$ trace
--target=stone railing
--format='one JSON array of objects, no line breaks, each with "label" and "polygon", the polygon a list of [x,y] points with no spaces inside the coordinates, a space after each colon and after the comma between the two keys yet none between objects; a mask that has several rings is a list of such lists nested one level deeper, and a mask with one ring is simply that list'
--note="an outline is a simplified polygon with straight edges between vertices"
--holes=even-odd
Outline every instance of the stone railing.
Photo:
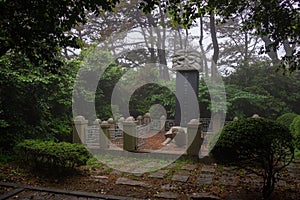
[{"label": "stone railing", "polygon": [[[124,131],[127,127],[128,121],[132,122],[132,124],[136,126],[134,130],[130,130],[131,134],[129,135],[133,135],[138,138],[139,138],[135,145],[141,148],[145,142],[146,134],[150,131],[164,131],[165,127],[166,117],[162,116],[158,119],[151,119],[149,113],[147,113],[143,116],[138,116],[135,120],[132,116],[126,119],[123,117],[117,120],[110,118],[106,121],[101,121],[100,119],[96,119],[92,124],[93,125],[89,125],[88,121],[82,116],[77,116],[73,122],[74,126],[73,131],[73,142],[79,143],[79,142],[84,144],[90,147],[99,146],[101,135],[107,135],[110,143],[120,146],[124,145],[124,141],[123,134],[124,136]],[[125,128],[123,127],[125,122]]]},{"label": "stone railing", "polygon": [[[115,121],[111,118],[106,121],[102,121],[98,119],[95,120],[91,126],[88,125],[88,121],[82,116],[77,116],[74,121],[73,136],[73,143],[81,143],[85,145],[90,148],[110,149],[110,144],[113,144],[116,139],[120,138],[123,140],[120,140],[123,150],[135,152],[142,148],[148,133],[152,130],[159,131],[165,131],[166,118],[167,117],[163,116],[159,119],[155,121],[150,119],[150,115],[148,113],[143,117],[138,116],[136,120],[132,117],[125,118],[120,118],[119,120]],[[195,119],[189,122],[187,126],[186,132],[183,140],[187,147],[187,153],[190,155],[198,155],[201,146],[203,141],[204,136],[201,131],[200,121]]]}]

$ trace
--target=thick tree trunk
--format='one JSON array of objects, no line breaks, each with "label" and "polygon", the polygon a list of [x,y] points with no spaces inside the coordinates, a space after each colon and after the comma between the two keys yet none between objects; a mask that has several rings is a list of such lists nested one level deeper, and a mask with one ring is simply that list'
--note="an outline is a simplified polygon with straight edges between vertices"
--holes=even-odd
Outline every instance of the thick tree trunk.
[{"label": "thick tree trunk", "polygon": [[273,50],[275,49],[269,46],[273,43],[272,42],[271,39],[269,37],[265,36],[263,36],[262,39],[263,40],[265,44],[265,48],[267,49],[267,52],[266,52],[271,59],[273,63],[274,65],[275,63],[275,65],[279,63],[280,61],[278,57],[277,51],[275,50]]}]

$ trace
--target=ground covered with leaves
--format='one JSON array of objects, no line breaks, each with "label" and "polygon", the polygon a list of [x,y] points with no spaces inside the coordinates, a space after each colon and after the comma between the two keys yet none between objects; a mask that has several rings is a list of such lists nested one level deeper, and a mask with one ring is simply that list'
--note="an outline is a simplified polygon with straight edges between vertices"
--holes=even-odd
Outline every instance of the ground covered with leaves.
[{"label": "ground covered with leaves", "polygon": [[[186,159],[184,160],[179,160],[161,169],[167,171],[163,178],[154,178],[150,176],[155,172],[149,172],[142,174],[133,174],[121,172],[111,168],[94,160],[87,165],[79,169],[58,171],[58,170],[46,171],[42,168],[31,169],[25,164],[21,165],[17,162],[13,162],[1,166],[1,181],[21,184],[74,191],[81,191],[120,196],[148,199],[162,199],[158,194],[166,193],[171,198],[172,196],[178,199],[187,199],[191,196],[203,193],[216,196],[222,199],[261,199],[261,178],[256,176],[247,174],[241,170],[233,170],[229,168],[212,164],[205,164]],[[300,195],[300,180],[299,182],[300,173],[296,172],[291,173],[289,170],[285,170],[282,175],[280,180],[277,185],[274,193],[271,199],[299,199]],[[198,180],[200,175],[205,167],[215,168],[213,179],[211,184],[200,184]],[[184,171],[190,167],[188,180],[182,182],[174,180],[174,175]],[[117,183],[120,178],[136,181],[144,184],[131,185],[121,184]],[[0,195],[6,192],[12,188],[0,187]],[[294,170],[296,165],[299,170],[300,163],[292,165]],[[227,173],[224,180],[225,171]],[[231,181],[226,183],[226,179]]]}]

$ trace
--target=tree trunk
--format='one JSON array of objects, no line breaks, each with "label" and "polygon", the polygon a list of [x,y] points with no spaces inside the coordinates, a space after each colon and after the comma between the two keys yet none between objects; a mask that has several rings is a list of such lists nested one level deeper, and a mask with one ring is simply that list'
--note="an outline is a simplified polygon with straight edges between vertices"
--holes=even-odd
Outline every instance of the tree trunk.
[{"label": "tree trunk", "polygon": [[266,52],[270,58],[271,58],[274,65],[278,64],[280,61],[278,57],[276,49],[275,51],[274,48],[270,47],[270,46],[272,43],[271,39],[269,37],[265,36],[263,36],[262,39],[263,40],[265,44],[265,48],[267,49],[267,52]]},{"label": "tree trunk", "polygon": [[[159,77],[165,80],[169,80],[169,74],[167,66],[166,56],[165,49],[165,40],[166,36],[165,29],[163,29],[163,31],[162,35],[160,30],[155,23],[155,21],[152,15],[151,14],[147,14],[147,16],[149,23],[150,27],[154,27],[157,37],[156,47],[158,56],[159,64],[158,66],[159,70]],[[164,23],[164,16],[161,16],[161,20],[163,19],[162,23]],[[161,13],[160,13],[161,15],[163,14]]]},{"label": "tree trunk", "polygon": [[212,59],[213,63],[212,61],[211,74],[212,78],[215,78],[217,73],[217,63],[219,56],[219,47],[217,39],[215,23],[215,17],[213,12],[211,12],[210,15],[210,23],[211,37],[213,45],[214,51]]},{"label": "tree trunk", "polygon": [[264,179],[263,194],[263,198],[267,200],[270,199],[272,193],[273,193],[275,185],[275,177],[271,174],[267,174],[267,176],[265,180]]},{"label": "tree trunk", "polygon": [[203,19],[201,15],[200,20],[200,31],[199,44],[201,52],[201,57],[202,55],[201,61],[202,59],[202,65],[203,65],[205,66],[202,66],[205,74],[205,77],[208,77],[208,70],[207,57],[206,57],[203,45]]}]

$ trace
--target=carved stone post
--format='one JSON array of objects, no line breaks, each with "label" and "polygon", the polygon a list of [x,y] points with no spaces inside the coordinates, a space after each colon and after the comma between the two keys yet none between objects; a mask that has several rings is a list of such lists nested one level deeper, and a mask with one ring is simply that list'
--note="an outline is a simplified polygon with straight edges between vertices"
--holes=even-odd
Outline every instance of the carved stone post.
[{"label": "carved stone post", "polygon": [[123,149],[127,151],[136,151],[137,149],[137,138],[135,137],[136,135],[136,125],[133,117],[128,117],[123,123]]},{"label": "carved stone post", "polygon": [[118,120],[118,124],[119,130],[120,135],[123,135],[123,122],[126,120],[124,119],[126,118],[122,117]]},{"label": "carved stone post", "polygon": [[103,121],[101,124],[101,127],[102,131],[100,130],[99,142],[100,148],[101,149],[105,149],[109,148],[110,135],[109,131],[110,125],[107,121]]},{"label": "carved stone post", "polygon": [[78,116],[74,118],[73,135],[73,143],[79,143],[86,144],[86,131],[88,123],[88,119],[87,121],[83,116]]},{"label": "carved stone post", "polygon": [[101,123],[102,123],[101,119],[95,119],[95,121],[93,123],[94,126],[99,126],[99,128]]},{"label": "carved stone post", "polygon": [[200,124],[199,120],[195,119],[192,119],[187,125],[187,143],[188,147],[187,150],[187,154],[193,156],[198,156],[200,152],[200,149],[204,139],[202,135]]},{"label": "carved stone post", "polygon": [[113,118],[109,118],[107,121],[110,126],[109,129],[110,137],[115,137],[115,122]]},{"label": "carved stone post", "polygon": [[137,118],[137,125],[142,125],[142,120],[143,118],[140,114]]},{"label": "carved stone post", "polygon": [[150,117],[150,113],[146,113],[144,116],[144,124],[149,125],[151,121]]}]

